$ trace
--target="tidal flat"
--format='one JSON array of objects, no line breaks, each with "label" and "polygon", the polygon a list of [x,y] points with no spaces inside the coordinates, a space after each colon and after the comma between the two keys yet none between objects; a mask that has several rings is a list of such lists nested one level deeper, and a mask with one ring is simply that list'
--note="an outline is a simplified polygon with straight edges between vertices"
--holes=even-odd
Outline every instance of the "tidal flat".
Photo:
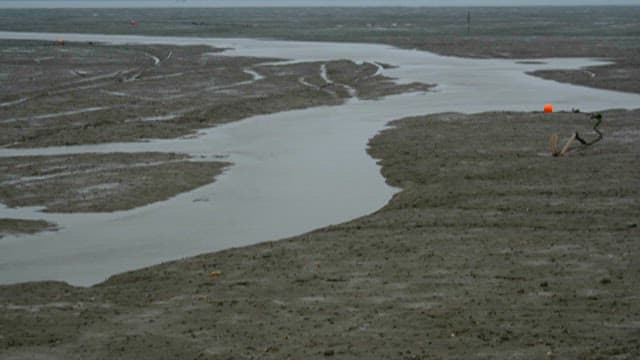
[{"label": "tidal flat", "polygon": [[[95,41],[2,40],[0,187],[3,214],[24,215],[0,220],[0,314],[0,358],[205,358],[336,358],[353,359],[524,358],[633,359],[640,356],[638,239],[639,153],[637,42],[637,7],[472,9],[473,27],[466,35],[465,9],[303,9],[67,10],[64,24],[51,21],[60,10],[13,10],[0,13],[4,30],[125,34],[251,37],[344,42],[340,44],[288,42],[214,41],[237,46],[111,43]],[[603,140],[587,148],[575,142],[564,157],[552,157],[548,139],[556,133],[564,145],[576,131],[590,141],[596,112],[602,115]],[[456,56],[445,58],[421,52],[346,43],[380,43]],[[338,214],[316,227],[302,215],[316,219],[329,213]],[[363,179],[381,175],[388,186],[373,186]],[[556,114],[539,112],[546,100],[556,105]],[[275,211],[271,197],[286,198]],[[201,255],[183,255],[187,246]]]},{"label": "tidal flat", "polygon": [[[381,73],[386,65],[373,62],[359,64],[347,60],[287,63],[286,59],[218,55],[225,50],[209,46],[111,45],[92,41],[78,42],[1,40],[4,87],[0,93],[0,146],[8,149],[61,147],[197,137],[200,130],[254,116],[321,106],[339,105],[351,99],[371,100],[400,93],[427,91],[434,85],[419,82],[399,84]],[[0,157],[0,200],[9,207],[42,206],[48,212],[106,212],[127,210],[157,202],[213,182],[222,167],[230,165],[221,160],[227,156],[218,154],[207,160],[184,154],[166,153],[121,153],[116,145],[111,153],[28,157]],[[12,226],[12,232],[19,232],[21,228]]]},{"label": "tidal flat", "polygon": [[400,120],[371,140],[369,153],[380,161],[386,181],[403,189],[385,206],[371,215],[288,239],[211,253],[124,273],[89,288],[70,286],[61,282],[33,282],[0,287],[1,350],[6,358],[51,354],[66,358],[170,358],[322,358],[328,356],[350,359],[366,357],[416,359],[475,357],[635,358],[640,353],[637,292],[638,276],[638,166],[638,110],[602,112],[606,125],[605,139],[591,148],[574,147],[567,157],[552,158],[548,148],[548,134],[559,132],[564,140],[575,130],[590,138],[592,122],[586,114],[539,114],[512,112],[493,112],[470,115],[450,113]]},{"label": "tidal flat", "polygon": [[[309,8],[299,7],[253,8],[109,9],[5,9],[0,16],[0,30],[19,31],[116,34],[131,35],[215,37],[277,39],[297,41],[320,41],[386,44],[403,48],[430,51],[441,55],[480,58],[542,59],[552,57],[584,57],[608,59],[614,63],[608,66],[576,70],[560,70],[535,74],[549,79],[614,90],[632,92],[639,92],[640,26],[637,20],[640,16],[640,6],[628,6],[466,7],[388,7],[329,7]],[[65,22],[52,21],[63,15]],[[137,21],[135,28],[129,24],[132,18]],[[467,28],[467,14],[472,22]]]}]

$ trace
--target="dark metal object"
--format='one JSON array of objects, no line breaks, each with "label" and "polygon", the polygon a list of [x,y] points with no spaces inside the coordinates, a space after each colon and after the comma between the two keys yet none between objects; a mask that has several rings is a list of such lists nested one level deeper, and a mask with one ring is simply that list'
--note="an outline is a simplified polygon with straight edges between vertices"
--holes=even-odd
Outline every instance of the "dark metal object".
[{"label": "dark metal object", "polygon": [[575,137],[581,144],[586,146],[590,146],[603,139],[603,135],[598,128],[602,121],[602,115],[598,113],[597,114],[593,114],[591,115],[591,119],[596,119],[596,123],[594,124],[593,129],[598,135],[594,140],[588,141],[585,140],[579,136],[578,132],[575,133]]}]

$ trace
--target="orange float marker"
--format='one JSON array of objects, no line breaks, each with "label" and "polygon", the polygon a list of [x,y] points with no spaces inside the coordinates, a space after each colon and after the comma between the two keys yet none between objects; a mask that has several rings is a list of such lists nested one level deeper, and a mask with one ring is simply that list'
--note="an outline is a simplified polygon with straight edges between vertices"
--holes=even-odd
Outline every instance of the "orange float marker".
[{"label": "orange float marker", "polygon": [[544,107],[544,112],[547,113],[551,113],[553,112],[553,108],[552,104],[545,104]]}]

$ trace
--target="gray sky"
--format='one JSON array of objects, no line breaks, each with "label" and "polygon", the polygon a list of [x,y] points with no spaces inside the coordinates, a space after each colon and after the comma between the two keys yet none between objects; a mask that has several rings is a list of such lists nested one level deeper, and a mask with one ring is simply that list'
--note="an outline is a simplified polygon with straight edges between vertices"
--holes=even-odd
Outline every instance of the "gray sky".
[{"label": "gray sky", "polygon": [[640,5],[640,0],[322,0],[197,0],[135,0],[131,1],[115,0],[0,0],[0,8],[15,7],[127,7],[137,6],[148,7],[154,6],[189,7],[205,6],[220,7],[247,6],[509,6],[576,5]]}]

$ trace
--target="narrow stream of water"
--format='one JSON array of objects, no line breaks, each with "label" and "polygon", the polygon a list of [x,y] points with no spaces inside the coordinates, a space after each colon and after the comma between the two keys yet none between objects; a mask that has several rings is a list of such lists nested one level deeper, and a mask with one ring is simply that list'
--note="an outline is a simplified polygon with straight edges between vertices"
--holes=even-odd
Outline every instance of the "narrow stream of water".
[{"label": "narrow stream of water", "polygon": [[494,110],[540,110],[543,103],[551,102],[560,110],[576,107],[586,111],[614,108],[632,108],[640,105],[640,96],[562,84],[525,75],[526,71],[554,68],[578,68],[598,63],[587,59],[547,59],[544,64],[520,64],[510,60],[476,60],[437,56],[428,52],[398,49],[383,45],[223,39],[21,33],[0,32],[0,38],[53,40],[62,36],[68,41],[98,41],[118,43],[190,45],[199,44],[234,48],[225,55],[271,57],[302,61],[322,61],[345,59],[394,64],[399,68],[383,70],[384,75],[397,77],[399,82],[420,81],[439,84],[434,91],[393,96],[377,101],[352,101],[340,106],[314,108],[260,116],[202,131],[197,138],[34,149],[0,149],[0,156],[102,152],[171,151],[189,153],[209,160],[225,155],[234,165],[214,183],[164,201],[128,211],[105,214],[47,214],[32,208],[11,209],[0,206],[0,217],[44,219],[60,224],[62,230],[29,236],[8,236],[0,240],[0,283],[57,279],[80,285],[94,284],[113,274],[191,255],[291,236],[365,215],[382,207],[396,190],[386,185],[375,160],[366,154],[366,142],[392,120],[407,116],[450,111],[475,112]]}]

